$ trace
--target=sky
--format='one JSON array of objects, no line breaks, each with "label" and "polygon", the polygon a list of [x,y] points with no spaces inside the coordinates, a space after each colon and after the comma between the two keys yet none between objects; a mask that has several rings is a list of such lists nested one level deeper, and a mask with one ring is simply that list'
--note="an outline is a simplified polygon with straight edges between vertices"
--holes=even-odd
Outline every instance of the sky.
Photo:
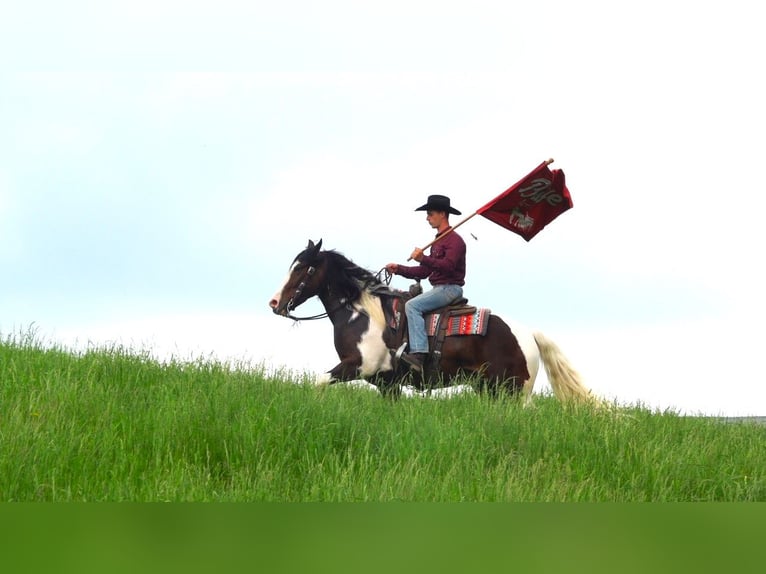
[{"label": "sky", "polygon": [[[306,372],[325,372],[337,363],[329,320],[297,323],[272,314],[267,304],[297,253],[317,239],[373,272],[429,242],[433,233],[418,208],[430,194],[444,194],[467,216],[550,157],[565,174],[574,205],[529,242],[479,216],[460,229],[469,246],[465,297],[501,316],[541,331],[558,344],[595,394],[618,402],[694,415],[766,415],[766,382],[762,363],[766,311],[763,266],[765,187],[757,168],[766,156],[763,67],[766,44],[757,1],[530,2],[360,1],[83,1],[32,0],[4,7],[0,27],[0,337],[33,331],[39,339],[76,349],[115,344],[150,352],[160,358],[214,358]],[[314,299],[298,309],[304,316],[322,311]],[[405,289],[410,282],[397,276],[391,286]]]}]

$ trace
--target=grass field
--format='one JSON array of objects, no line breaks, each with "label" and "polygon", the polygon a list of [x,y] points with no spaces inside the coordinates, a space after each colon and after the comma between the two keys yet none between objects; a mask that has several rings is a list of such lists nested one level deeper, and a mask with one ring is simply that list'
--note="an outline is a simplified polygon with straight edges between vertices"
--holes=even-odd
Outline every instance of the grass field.
[{"label": "grass field", "polygon": [[640,406],[619,410],[564,406],[551,396],[538,396],[533,407],[524,409],[517,400],[465,395],[448,400],[413,398],[390,400],[371,392],[339,386],[319,389],[301,381],[301,375],[269,372],[261,366],[223,363],[213,359],[158,362],[148,354],[118,347],[76,352],[41,344],[32,337],[7,337],[0,342],[0,499],[4,501],[766,501],[766,427],[752,423],[726,424],[716,419],[652,412]]}]

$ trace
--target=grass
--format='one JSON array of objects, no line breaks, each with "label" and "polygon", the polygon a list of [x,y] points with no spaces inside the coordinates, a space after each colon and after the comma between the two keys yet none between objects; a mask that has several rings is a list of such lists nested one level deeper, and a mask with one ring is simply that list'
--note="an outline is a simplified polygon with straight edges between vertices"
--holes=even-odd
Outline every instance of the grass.
[{"label": "grass", "polygon": [[766,427],[754,424],[729,424],[705,417],[683,417],[671,412],[652,412],[640,406],[618,411],[561,405],[553,396],[538,396],[533,407],[524,409],[516,399],[463,395],[449,400],[405,399],[393,401],[362,390],[337,387],[315,389],[298,374],[269,372],[261,366],[223,363],[213,359],[157,362],[148,353],[116,347],[74,352],[40,343],[29,336],[0,340],[0,501],[766,501]]}]

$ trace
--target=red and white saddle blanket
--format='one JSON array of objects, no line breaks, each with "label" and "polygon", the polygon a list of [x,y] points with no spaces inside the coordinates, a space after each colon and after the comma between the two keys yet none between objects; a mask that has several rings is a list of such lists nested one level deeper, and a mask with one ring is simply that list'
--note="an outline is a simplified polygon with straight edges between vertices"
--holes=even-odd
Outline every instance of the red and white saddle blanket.
[{"label": "red and white saddle blanket", "polygon": [[[487,308],[479,308],[473,313],[454,315],[442,320],[447,322],[445,336],[459,335],[485,335],[488,326],[491,310]],[[435,336],[439,320],[439,313],[427,314],[425,318],[426,327],[426,331],[429,336]]]}]

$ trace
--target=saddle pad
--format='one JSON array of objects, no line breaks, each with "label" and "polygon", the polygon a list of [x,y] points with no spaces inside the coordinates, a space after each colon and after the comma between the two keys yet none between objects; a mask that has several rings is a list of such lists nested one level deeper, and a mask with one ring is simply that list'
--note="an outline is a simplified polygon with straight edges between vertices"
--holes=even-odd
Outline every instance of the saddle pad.
[{"label": "saddle pad", "polygon": [[[447,319],[446,336],[459,335],[485,335],[486,333],[491,313],[489,308],[480,308],[474,313],[451,316]],[[435,336],[437,325],[439,321],[439,313],[426,315],[426,331],[429,336]]]}]

